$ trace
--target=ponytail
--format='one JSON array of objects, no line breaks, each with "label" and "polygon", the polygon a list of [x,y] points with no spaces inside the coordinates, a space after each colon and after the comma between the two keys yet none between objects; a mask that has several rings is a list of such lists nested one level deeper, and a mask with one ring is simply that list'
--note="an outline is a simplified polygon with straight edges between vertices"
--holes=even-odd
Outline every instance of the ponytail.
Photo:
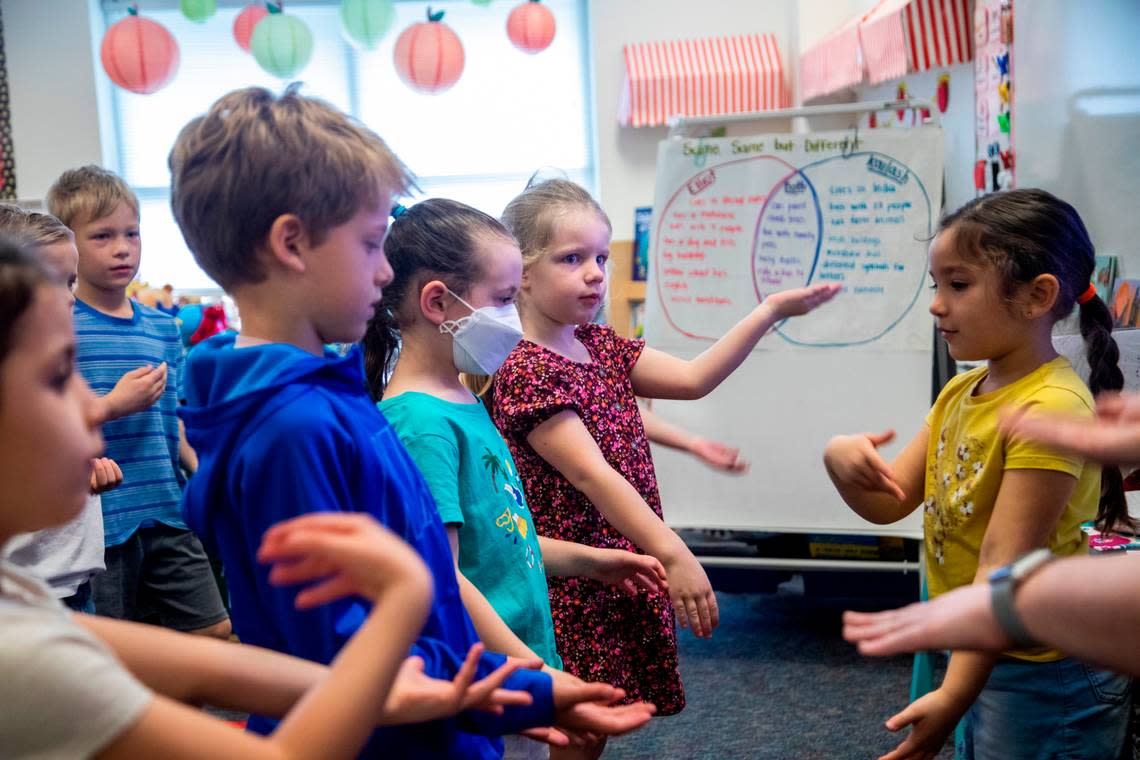
[{"label": "ponytail", "polygon": [[388,307],[382,303],[377,305],[375,314],[368,324],[362,343],[365,349],[364,358],[366,381],[372,398],[379,403],[388,379],[394,366],[400,343],[400,334],[396,320]]},{"label": "ponytail", "polygon": [[[1089,387],[1094,395],[1121,390],[1123,386],[1123,375],[1119,367],[1119,349],[1111,334],[1112,320],[1108,307],[1097,295],[1079,306],[1080,332],[1085,342],[1089,369]],[[1129,516],[1124,495],[1123,478],[1120,467],[1106,464],[1102,469],[1101,493],[1095,527],[1103,532],[1112,532],[1122,527],[1131,528],[1135,523]]]}]

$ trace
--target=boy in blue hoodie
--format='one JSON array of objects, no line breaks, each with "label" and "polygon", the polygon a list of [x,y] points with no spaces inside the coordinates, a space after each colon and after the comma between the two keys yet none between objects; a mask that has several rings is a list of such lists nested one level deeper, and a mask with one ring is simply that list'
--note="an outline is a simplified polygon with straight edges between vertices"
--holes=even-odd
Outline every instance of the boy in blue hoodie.
[{"label": "boy in blue hoodie", "polygon": [[[327,664],[366,617],[366,603],[350,599],[308,611],[295,610],[290,591],[273,586],[254,552],[267,528],[280,520],[313,511],[367,511],[417,549],[433,573],[437,597],[413,653],[422,657],[429,677],[452,679],[477,636],[461,602],[446,534],[423,479],[367,393],[359,348],[342,357],[326,352],[325,344],[358,342],[392,273],[382,249],[392,200],[413,185],[409,173],[377,135],[324,102],[301,96],[293,85],[281,97],[256,87],[229,93],[183,129],[170,155],[173,213],[199,265],[235,298],[241,318],[241,334],[217,336],[199,345],[187,363],[183,420],[200,465],[182,500],[186,521],[222,559],[231,596],[233,628],[242,640]],[[609,706],[621,692],[605,685],[577,683],[554,687],[546,674],[527,670],[514,673],[503,686],[531,693],[532,705],[508,708],[500,715],[468,710],[452,720],[378,729],[361,757],[496,758],[502,755],[501,734],[523,732],[565,743],[560,731],[617,734],[642,726],[653,712],[652,705]],[[502,663],[502,655],[485,654],[479,668],[481,677]],[[273,724],[254,716],[250,729],[265,733]]]}]

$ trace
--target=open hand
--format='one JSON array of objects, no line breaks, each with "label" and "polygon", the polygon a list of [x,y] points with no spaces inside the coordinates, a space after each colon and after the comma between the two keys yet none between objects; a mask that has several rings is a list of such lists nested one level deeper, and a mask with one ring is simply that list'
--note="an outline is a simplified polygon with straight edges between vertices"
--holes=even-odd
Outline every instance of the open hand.
[{"label": "open hand", "polygon": [[339,513],[327,512],[307,514],[278,523],[265,532],[258,554],[259,561],[273,564],[268,578],[277,586],[316,582],[298,593],[295,602],[298,609],[309,609],[351,595],[357,595],[375,601],[393,584],[407,582],[424,587],[430,596],[431,577],[423,562],[412,548],[369,515],[361,513]]},{"label": "open hand", "polygon": [[897,609],[871,613],[848,611],[843,616],[843,635],[846,640],[856,644],[861,654],[871,656],[885,656],[929,650],[967,650],[1001,652],[1013,645],[1002,632],[993,614],[989,584],[971,584],[943,594],[931,601],[916,603]]},{"label": "open hand", "polygon": [[575,678],[553,678],[554,705],[556,710],[555,727],[590,738],[597,736],[615,736],[630,732],[644,725],[657,710],[651,703],[639,702],[623,705],[612,704],[625,696],[624,691],[606,684],[583,682]]},{"label": "open hand", "polygon": [[841,290],[842,286],[838,284],[820,284],[801,288],[791,289],[774,293],[764,298],[763,302],[772,312],[775,317],[781,320],[789,317],[807,314],[819,306],[831,300]]},{"label": "open hand", "polygon": [[1015,436],[1030,440],[1066,453],[1075,454],[1102,463],[1120,465],[1140,465],[1140,393],[1120,394],[1105,394],[1097,399],[1097,418],[1093,420],[1075,417],[1039,414],[1024,407],[1005,414],[1001,423],[1001,431],[1008,436]]},{"label": "open hand", "polygon": [[662,592],[668,588],[666,572],[661,562],[654,557],[618,549],[594,548],[591,552],[591,564],[586,576],[609,585],[618,586],[631,595],[635,595],[642,589],[654,593]]},{"label": "open hand", "polygon": [[92,459],[92,469],[90,479],[90,492],[93,496],[114,489],[123,482],[123,475],[120,468],[114,460],[104,457]]},{"label": "open hand", "polygon": [[958,721],[964,713],[964,709],[940,690],[935,690],[914,701],[905,709],[888,720],[885,725],[889,731],[896,732],[911,725],[911,731],[903,742],[892,751],[882,756],[878,760],[933,760],[939,754]]},{"label": "open hand", "polygon": [[696,437],[689,444],[689,451],[712,468],[735,474],[741,474],[747,471],[750,464],[739,456],[739,449],[730,447],[724,444],[704,438]]},{"label": "open hand", "polygon": [[882,492],[901,501],[906,501],[906,495],[899,485],[889,464],[882,458],[877,449],[895,439],[895,430],[889,430],[879,434],[869,433],[833,437],[828,444],[823,458],[830,476],[839,482],[873,492]]},{"label": "open hand", "polygon": [[505,706],[524,706],[533,703],[533,697],[527,692],[500,688],[504,681],[519,668],[540,665],[513,657],[483,679],[475,680],[478,664],[483,652],[483,644],[475,644],[470,650],[463,665],[452,680],[435,679],[423,673],[424,661],[416,655],[405,660],[391,689],[378,721],[378,725],[395,725],[424,722],[450,717],[470,708],[501,715]]},{"label": "open hand", "polygon": [[665,564],[669,595],[673,604],[677,619],[682,628],[688,627],[697,637],[711,638],[713,630],[719,625],[719,612],[715,595],[704,569],[692,554],[687,551],[679,557]]}]

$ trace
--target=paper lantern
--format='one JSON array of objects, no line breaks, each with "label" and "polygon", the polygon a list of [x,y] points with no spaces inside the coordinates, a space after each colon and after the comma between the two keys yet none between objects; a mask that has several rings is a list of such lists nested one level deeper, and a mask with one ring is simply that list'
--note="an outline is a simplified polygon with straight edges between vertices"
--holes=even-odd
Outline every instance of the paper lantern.
[{"label": "paper lantern", "polygon": [[426,22],[416,23],[404,30],[396,41],[394,56],[395,66],[400,77],[410,88],[424,93],[435,94],[445,91],[456,83],[462,74],[465,60],[462,43],[452,29],[441,21],[445,12],[432,13],[429,6]]},{"label": "paper lantern", "polygon": [[472,0],[473,4],[478,6],[485,7],[489,5],[493,0]]},{"label": "paper lantern", "polygon": [[300,18],[282,13],[279,6],[269,5],[269,14],[256,25],[250,40],[250,49],[258,64],[267,72],[282,79],[290,79],[300,72],[310,61],[313,49],[313,36],[307,25]]},{"label": "paper lantern", "polygon": [[269,13],[264,3],[256,2],[247,5],[236,17],[233,24],[233,36],[238,45],[246,52],[250,52],[250,42],[253,31],[259,22],[265,18]]},{"label": "paper lantern", "polygon": [[179,48],[174,38],[167,29],[157,22],[138,16],[137,8],[130,7],[128,16],[109,27],[101,43],[101,62],[110,79],[121,88],[140,94],[150,94],[164,87],[176,74],[180,59]]},{"label": "paper lantern", "polygon": [[552,12],[538,0],[531,0],[512,9],[507,21],[507,34],[511,41],[518,49],[531,54],[537,53],[545,49],[551,44],[556,32],[556,24]]},{"label": "paper lantern", "polygon": [[390,28],[395,18],[395,10],[392,0],[343,0],[340,9],[342,30],[347,40],[356,47],[369,50],[374,49]]},{"label": "paper lantern", "polygon": [[202,23],[214,15],[217,9],[216,0],[180,0],[180,8],[182,13],[188,20],[198,23]]}]

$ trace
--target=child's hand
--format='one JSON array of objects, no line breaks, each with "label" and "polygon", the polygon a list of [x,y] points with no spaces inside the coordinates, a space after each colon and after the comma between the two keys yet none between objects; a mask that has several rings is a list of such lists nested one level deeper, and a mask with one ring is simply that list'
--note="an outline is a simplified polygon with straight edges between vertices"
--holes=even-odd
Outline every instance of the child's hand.
[{"label": "child's hand", "polygon": [[750,464],[739,456],[739,449],[730,447],[724,444],[704,438],[696,437],[690,441],[688,448],[691,453],[715,469],[737,474],[741,474],[747,471]]},{"label": "child's hand", "polygon": [[620,735],[637,729],[644,725],[657,710],[651,703],[639,702],[614,707],[613,702],[625,697],[625,691],[606,684],[587,683],[571,678],[552,678],[556,728],[565,729],[575,735],[584,735],[587,739],[594,735]]},{"label": "child's hand", "polygon": [[501,714],[505,705],[523,706],[532,704],[534,698],[527,692],[500,688],[504,681],[519,668],[541,666],[541,661],[529,662],[509,657],[506,662],[486,677],[478,681],[474,680],[479,660],[483,652],[483,644],[477,644],[472,646],[463,665],[452,681],[431,678],[423,672],[424,661],[419,657],[408,657],[402,666],[383,708],[377,725],[395,725],[415,723],[447,718],[469,709]]},{"label": "child's hand", "polygon": [[164,391],[167,378],[167,364],[164,362],[156,367],[144,366],[128,372],[121,377],[112,390],[103,397],[106,419],[115,419],[127,416],[147,409],[160,399]]},{"label": "child's hand", "polygon": [[620,587],[631,595],[636,595],[641,588],[655,594],[667,589],[666,572],[661,562],[654,557],[618,549],[609,549],[593,548],[590,554],[590,565],[585,575],[593,579],[606,584]]},{"label": "child's hand", "polygon": [[682,628],[688,627],[697,637],[711,638],[713,630],[719,625],[719,613],[715,594],[703,568],[690,552],[685,551],[678,558],[667,561],[665,567],[669,594],[673,604],[677,619]]},{"label": "child's hand", "polygon": [[908,707],[888,720],[885,724],[888,730],[895,732],[912,725],[911,731],[904,741],[892,751],[882,756],[878,760],[934,760],[945,744],[947,739],[968,706],[963,707],[941,689],[937,689],[912,702]]},{"label": "child's hand", "polygon": [[90,491],[92,495],[100,494],[113,489],[122,483],[123,475],[117,463],[109,458],[101,457],[92,460],[92,469],[90,479]]},{"label": "child's hand", "polygon": [[991,595],[988,584],[971,584],[943,594],[931,601],[916,603],[897,609],[871,613],[848,611],[843,616],[843,635],[846,640],[856,644],[861,654],[869,656],[885,656],[929,650],[949,650],[1004,651],[1012,644],[1002,631],[993,614]]},{"label": "child's hand", "polygon": [[1140,464],[1140,393],[1105,394],[1097,399],[1097,418],[1093,420],[1058,416],[1034,414],[1024,407],[1004,415],[1000,430],[1009,437],[1015,435],[1069,453],[1076,454],[1102,463],[1131,465]]},{"label": "child's hand", "polygon": [[767,296],[763,301],[763,305],[767,306],[778,320],[806,314],[830,300],[839,292],[842,286],[838,284],[825,284],[781,291]]},{"label": "child's hand", "polygon": [[278,523],[265,532],[258,554],[259,561],[273,564],[269,578],[276,585],[292,585],[310,581],[319,581],[299,592],[295,602],[298,609],[309,609],[349,595],[359,595],[376,602],[392,585],[407,583],[423,589],[431,596],[431,577],[426,567],[413,549],[366,513],[312,513]]},{"label": "child's hand", "polygon": [[855,435],[837,436],[830,440],[824,453],[824,462],[829,473],[836,481],[874,492],[881,492],[896,498],[901,502],[906,501],[906,495],[897,482],[889,464],[882,458],[877,449],[894,439],[895,431],[889,430],[879,434],[868,433]]}]

